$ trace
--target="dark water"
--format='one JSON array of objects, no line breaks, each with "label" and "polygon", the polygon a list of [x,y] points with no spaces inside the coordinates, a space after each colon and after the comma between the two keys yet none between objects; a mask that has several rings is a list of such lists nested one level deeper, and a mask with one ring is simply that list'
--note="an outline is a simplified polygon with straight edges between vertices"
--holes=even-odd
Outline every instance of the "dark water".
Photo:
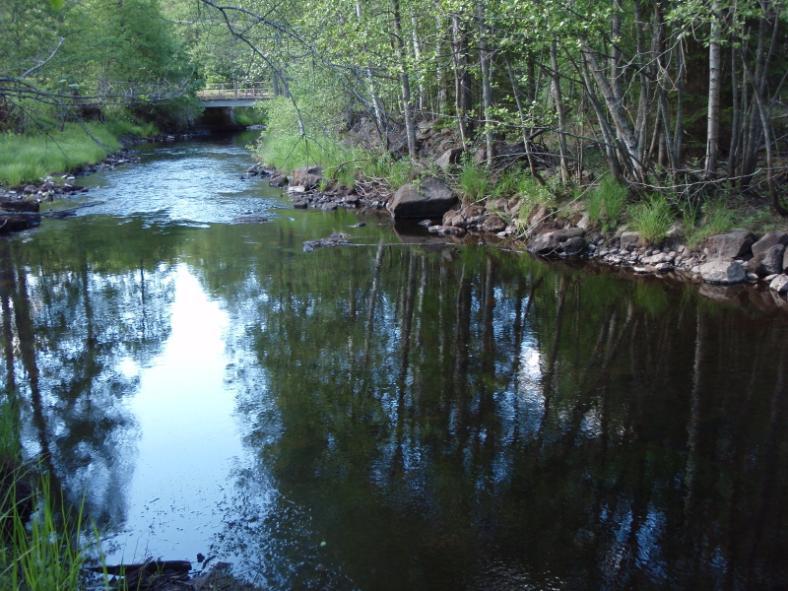
[{"label": "dark water", "polygon": [[[346,212],[294,211],[278,193],[259,182],[239,178],[249,159],[237,141],[180,144],[148,151],[142,164],[88,180],[97,187],[85,199],[107,201],[73,219],[46,222],[33,233],[0,242],[4,358],[3,385],[19,393],[26,454],[42,454],[74,502],[85,496],[87,512],[99,527],[110,562],[153,556],[195,560],[197,552],[233,563],[238,573],[271,589],[760,589],[788,587],[788,349],[788,314],[724,305],[699,296],[694,289],[557,266],[490,247],[415,243],[394,233],[386,220],[351,229],[357,218]],[[351,232],[355,246],[304,253],[302,243],[336,231]],[[268,223],[237,223],[262,214]]]}]

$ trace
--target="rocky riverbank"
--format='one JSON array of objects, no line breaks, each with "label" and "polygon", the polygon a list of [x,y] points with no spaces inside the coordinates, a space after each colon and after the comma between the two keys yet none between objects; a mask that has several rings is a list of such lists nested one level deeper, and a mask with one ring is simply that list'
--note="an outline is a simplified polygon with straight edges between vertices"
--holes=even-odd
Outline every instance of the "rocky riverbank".
[{"label": "rocky riverbank", "polygon": [[756,286],[781,307],[788,307],[788,232],[777,231],[756,233],[745,230],[736,230],[712,236],[691,247],[678,224],[674,224],[663,240],[650,244],[637,233],[622,226],[616,231],[606,234],[593,227],[583,203],[578,201],[560,206],[536,205],[523,217],[523,201],[520,197],[487,199],[477,203],[462,203],[452,186],[451,168],[457,160],[456,149],[441,144],[442,154],[435,162],[445,172],[420,178],[394,190],[378,180],[358,180],[353,188],[334,187],[324,177],[320,166],[306,167],[285,175],[262,164],[253,166],[247,171],[247,175],[268,177],[271,185],[284,188],[297,208],[374,210],[387,210],[395,220],[410,220],[426,228],[431,234],[458,241],[475,236],[490,240],[505,241],[514,249],[524,250],[542,258],[584,260],[642,275],[651,275],[705,284],[707,295],[721,296],[720,289],[735,285]]}]

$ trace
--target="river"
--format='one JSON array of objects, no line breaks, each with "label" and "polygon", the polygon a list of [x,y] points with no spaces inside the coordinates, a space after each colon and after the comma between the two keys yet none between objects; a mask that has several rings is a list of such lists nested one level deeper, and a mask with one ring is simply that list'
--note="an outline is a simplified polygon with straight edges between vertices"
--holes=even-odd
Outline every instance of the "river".
[{"label": "river", "polygon": [[[280,191],[242,175],[250,161],[241,136],[143,147],[141,163],[80,179],[91,188],[82,201],[104,201],[70,219],[45,221],[40,228],[1,241],[4,350],[3,386],[21,397],[24,453],[45,458],[72,502],[83,500],[110,563],[153,557],[230,562],[239,575],[268,589],[735,589],[788,587],[788,385],[788,314],[712,301],[688,286],[541,261],[491,246],[450,244],[397,234],[386,219],[336,212],[294,210]],[[349,233],[353,246],[304,252],[303,243],[336,231]]]}]

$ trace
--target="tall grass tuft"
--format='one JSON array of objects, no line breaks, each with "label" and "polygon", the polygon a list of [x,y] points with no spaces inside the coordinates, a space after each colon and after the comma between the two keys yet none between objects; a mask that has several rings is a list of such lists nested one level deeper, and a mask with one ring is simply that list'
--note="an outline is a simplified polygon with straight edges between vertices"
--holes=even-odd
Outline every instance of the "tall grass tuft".
[{"label": "tall grass tuft", "polygon": [[605,232],[611,231],[618,225],[622,213],[625,208],[628,190],[611,176],[605,176],[594,190],[590,192],[587,202],[587,210],[590,221]]},{"label": "tall grass tuft", "polygon": [[489,173],[487,169],[480,165],[473,163],[469,158],[463,160],[462,165],[458,179],[458,188],[461,195],[466,201],[476,202],[482,200],[488,193],[491,187],[491,181]]},{"label": "tall grass tuft", "polygon": [[16,486],[10,486],[5,493],[8,497],[2,505],[8,509],[0,517],[0,531],[11,533],[8,540],[0,545],[0,588],[30,591],[77,591],[80,587],[80,573],[85,559],[79,549],[79,542],[82,531],[82,510],[77,511],[75,515],[69,516],[67,512],[59,510],[63,502],[56,506],[49,479],[43,476],[39,487],[32,500],[35,510],[28,524],[18,508],[18,499],[14,498]]},{"label": "tall grass tuft", "polygon": [[630,217],[633,228],[640,234],[643,239],[649,243],[656,243],[660,241],[665,237],[673,222],[673,217],[670,204],[663,196],[655,195],[646,201],[638,204],[631,208],[630,213]]}]

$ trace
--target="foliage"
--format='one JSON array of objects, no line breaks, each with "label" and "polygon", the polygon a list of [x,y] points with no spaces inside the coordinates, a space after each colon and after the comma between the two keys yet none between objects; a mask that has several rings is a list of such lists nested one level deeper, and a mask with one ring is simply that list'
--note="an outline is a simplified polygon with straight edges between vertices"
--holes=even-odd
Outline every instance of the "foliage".
[{"label": "foliage", "polygon": [[674,220],[670,204],[664,197],[657,195],[653,195],[647,200],[630,207],[629,215],[632,227],[636,230],[647,243],[657,243],[665,237]]},{"label": "foliage", "polygon": [[628,193],[627,188],[610,176],[605,176],[599,184],[589,194],[587,200],[587,211],[591,222],[601,228],[604,232],[608,232],[615,228],[619,221],[625,207]]}]

